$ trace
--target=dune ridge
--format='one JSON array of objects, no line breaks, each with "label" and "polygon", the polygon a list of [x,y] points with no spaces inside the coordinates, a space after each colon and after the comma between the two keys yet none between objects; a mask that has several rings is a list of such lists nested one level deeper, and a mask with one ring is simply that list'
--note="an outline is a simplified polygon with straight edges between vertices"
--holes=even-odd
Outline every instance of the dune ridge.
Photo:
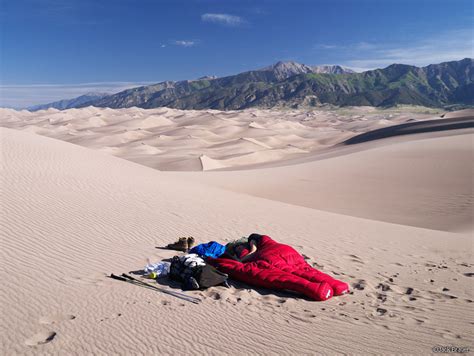
[{"label": "dune ridge", "polygon": [[376,129],[350,138],[341,143],[348,145],[361,143],[373,140],[378,140],[384,138],[403,135],[451,130],[457,130],[467,128],[474,128],[474,109],[469,116],[458,118],[452,118],[433,120],[428,120],[420,122],[411,122],[393,126],[386,128]]}]

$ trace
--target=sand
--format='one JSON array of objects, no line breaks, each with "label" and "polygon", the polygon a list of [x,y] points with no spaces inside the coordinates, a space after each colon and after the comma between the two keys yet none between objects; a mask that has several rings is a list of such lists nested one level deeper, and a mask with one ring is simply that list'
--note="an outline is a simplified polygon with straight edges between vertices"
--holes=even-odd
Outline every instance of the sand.
[{"label": "sand", "polygon": [[[2,198],[0,202],[2,331],[0,338],[1,354],[333,354],[430,353],[433,345],[473,346],[472,233],[472,129],[414,134],[343,147],[335,145],[357,134],[378,127],[384,113],[368,109],[355,120],[341,112],[316,114],[310,126],[298,119],[279,119],[276,111],[214,112],[176,112],[170,109],[138,110],[85,109],[62,112],[51,110],[37,114],[2,109],[0,124],[14,129],[0,128]],[[351,284],[353,293],[317,303],[288,293],[257,289],[235,282],[229,289],[222,287],[185,293],[203,299],[198,306],[169,296],[108,279],[105,275],[143,269],[147,258],[154,262],[174,256],[174,252],[154,248],[174,241],[179,236],[194,236],[199,243],[214,240],[222,243],[255,232],[265,233],[296,248],[316,267]],[[237,169],[259,163],[250,170],[204,172],[162,172],[155,169],[151,157],[161,153],[166,152],[155,168],[177,167],[184,170],[221,169],[222,160],[235,159]],[[410,121],[410,114],[403,112],[394,124]],[[300,143],[298,154],[281,145]],[[151,125],[127,131],[122,127],[133,127],[137,121]],[[254,157],[238,160],[248,148]],[[433,118],[433,114],[417,114],[420,120]],[[185,137],[193,132],[189,146]],[[162,281],[164,288],[175,288]]]},{"label": "sand", "polygon": [[161,108],[146,110],[137,108],[117,109],[88,107],[83,109],[73,109],[62,111],[51,109],[34,112],[0,109],[0,126],[24,130],[95,149],[160,170],[169,171],[195,171],[228,168],[234,169],[254,164],[262,164],[308,156],[331,148],[336,144],[361,133],[408,122],[432,119],[441,120],[440,114],[430,109],[424,109],[414,113],[414,108],[401,108],[389,110],[381,110],[368,107],[350,108],[342,110],[315,110],[311,111],[293,110],[280,111],[251,109],[242,111],[190,110],[186,111],[166,108]]},{"label": "sand", "polygon": [[283,166],[240,171],[238,175],[234,172],[213,172],[213,174],[196,175],[197,180],[234,191],[285,203],[348,215],[406,225],[453,232],[472,232],[474,228],[473,213],[473,176],[472,165],[467,162],[474,162],[473,129],[451,131],[449,136],[435,137],[431,134],[415,135],[408,141],[389,140],[379,147],[367,146],[357,147],[358,151],[346,151],[328,159],[321,159],[295,164],[288,162]]}]

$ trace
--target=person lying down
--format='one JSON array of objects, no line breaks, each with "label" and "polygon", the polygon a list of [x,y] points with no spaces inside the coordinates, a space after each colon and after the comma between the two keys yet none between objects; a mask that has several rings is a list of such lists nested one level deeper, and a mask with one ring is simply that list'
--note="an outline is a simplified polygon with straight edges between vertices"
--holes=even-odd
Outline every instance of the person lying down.
[{"label": "person lying down", "polygon": [[309,298],[318,301],[324,301],[334,296],[338,296],[349,292],[349,285],[328,275],[312,267],[305,260],[295,249],[288,245],[279,243],[268,236],[253,233],[247,238],[227,245],[225,254],[218,258],[208,258],[208,262],[234,279],[254,286],[272,289],[287,290],[303,294]]}]

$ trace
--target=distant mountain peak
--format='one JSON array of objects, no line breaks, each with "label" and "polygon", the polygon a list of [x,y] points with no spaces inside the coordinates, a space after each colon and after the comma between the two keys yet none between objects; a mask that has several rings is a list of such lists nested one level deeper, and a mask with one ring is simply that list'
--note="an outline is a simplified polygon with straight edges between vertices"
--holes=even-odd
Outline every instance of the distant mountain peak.
[{"label": "distant mountain peak", "polygon": [[296,62],[292,61],[279,61],[272,65],[263,68],[259,71],[271,71],[275,76],[278,80],[282,80],[298,74],[304,74],[313,72],[313,70],[310,66]]},{"label": "distant mountain peak", "polygon": [[279,61],[269,67],[278,68],[310,68],[310,67],[304,64],[294,61]]},{"label": "distant mountain peak", "polygon": [[345,67],[338,65],[325,65],[311,66],[293,61],[279,61],[274,64],[260,69],[260,71],[271,71],[275,76],[279,80],[283,80],[295,75],[311,73],[336,74],[344,74],[355,73],[355,71]]}]

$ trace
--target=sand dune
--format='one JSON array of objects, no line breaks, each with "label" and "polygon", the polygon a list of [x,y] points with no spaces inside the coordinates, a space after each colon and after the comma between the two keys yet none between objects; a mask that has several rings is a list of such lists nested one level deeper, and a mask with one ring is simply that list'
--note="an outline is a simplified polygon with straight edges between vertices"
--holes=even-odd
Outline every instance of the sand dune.
[{"label": "sand dune", "polygon": [[[364,107],[335,110],[315,110],[311,111],[291,110],[284,111],[251,109],[242,111],[221,112],[216,110],[188,111],[164,108],[146,110],[137,108],[120,109],[98,108],[89,108],[60,111],[53,109],[34,112],[0,109],[0,126],[28,131],[96,149],[161,170],[201,170],[204,166],[198,164],[201,156],[211,157],[217,167],[235,168],[255,164],[261,164],[314,154],[331,147],[358,134],[380,128],[413,121],[435,118],[440,119],[439,113],[425,109],[418,113],[415,108],[401,108],[390,110],[381,110]],[[135,149],[131,147],[141,143],[156,148],[153,160],[128,152]],[[149,155],[152,149],[147,149],[144,155]],[[260,146],[251,148],[250,142]],[[289,146],[300,150],[288,149]],[[162,140],[168,136],[168,141]]]},{"label": "sand dune", "polygon": [[[61,111],[51,109],[34,112],[0,109],[0,129],[1,198],[0,203],[2,332],[0,336],[0,354],[344,354],[431,353],[433,345],[473,345],[472,234],[474,230],[473,211],[473,129],[462,128],[471,112],[447,113],[442,120],[437,112],[409,108],[386,110],[367,108],[305,111],[291,110],[200,111],[84,108]],[[155,263],[176,253],[154,248],[174,241],[179,236],[194,236],[199,242],[216,241],[223,243],[254,232],[266,233],[277,240],[294,246],[314,266],[351,284],[353,293],[318,303],[287,293],[253,288],[233,281],[231,288],[220,287],[185,293],[203,299],[199,305],[106,278],[106,274],[142,269],[148,258]],[[362,143],[341,144],[351,138]],[[162,282],[164,288],[173,289],[177,286]],[[446,131],[446,125],[459,125]],[[198,172],[164,172],[158,170]]]},{"label": "sand dune", "polygon": [[[229,191],[197,182],[202,173],[161,172],[76,145],[16,130],[0,129],[2,160],[1,236],[2,292],[1,297],[3,330],[0,336],[2,354],[237,354],[257,354],[285,354],[346,353],[369,354],[396,353],[425,354],[438,344],[473,345],[472,321],[472,240],[469,236],[351,217]],[[134,270],[144,267],[146,257],[154,261],[173,256],[174,252],[154,249],[181,236],[194,235],[199,242],[214,240],[224,242],[255,231],[263,232],[298,249],[313,265],[350,283],[354,292],[319,304],[290,294],[251,289],[241,284],[188,293],[204,300],[199,305],[105,278],[106,273]],[[319,163],[346,174],[357,165],[372,169],[379,149],[345,159],[335,158]],[[407,161],[397,164],[415,168],[421,161],[408,159],[418,142],[382,152]],[[436,145],[453,144],[441,163],[464,148],[467,136],[457,136],[459,143],[426,140],[425,154],[430,154]],[[387,172],[382,190],[398,184],[399,176],[391,177]],[[307,172],[306,179],[313,179],[314,167],[305,164],[298,173]],[[359,187],[366,175],[348,177],[353,187]],[[273,181],[267,176],[261,190],[269,193]],[[230,172],[209,172],[214,176],[229,180]],[[303,182],[303,176],[294,175],[291,181],[293,187]],[[441,171],[460,168],[439,163]],[[456,194],[452,187],[444,186],[448,194]],[[251,177],[233,172],[246,181]],[[450,174],[446,184],[454,183]],[[359,205],[351,204],[355,214]],[[254,171],[254,179],[261,180],[260,176]]]},{"label": "sand dune", "polygon": [[470,118],[474,117],[474,109],[465,109],[456,111],[452,112],[449,112],[445,114],[442,115],[443,118]]},{"label": "sand dune", "polygon": [[55,138],[102,151],[159,170],[182,171],[196,171],[250,169],[258,168],[258,172],[226,173],[195,176],[204,182],[238,192],[297,205],[344,214],[402,224],[449,231],[471,231],[473,227],[472,216],[472,173],[467,162],[472,161],[472,135],[464,136],[473,127],[473,111],[467,110],[444,114],[433,119],[434,112],[413,113],[405,108],[390,111],[364,107],[314,111],[289,110],[285,111],[253,110],[222,112],[213,110],[187,111],[163,108],[148,110],[135,108],[115,110],[91,108],[61,111],[52,109],[35,112],[0,109],[0,125]]},{"label": "sand dune", "polygon": [[230,190],[264,198],[326,211],[401,224],[450,231],[474,231],[473,199],[474,201],[472,164],[474,160],[473,130],[458,130],[457,134],[436,138],[436,134],[412,135],[409,141],[390,140],[386,145],[357,147],[357,151],[343,151],[336,156],[328,158],[317,156],[313,159],[308,158],[298,164],[294,161],[280,162],[280,167],[264,168],[234,172],[214,172],[214,174],[194,175],[196,179],[214,186],[219,186]]},{"label": "sand dune", "polygon": [[464,116],[460,118],[452,118],[433,120],[429,120],[418,122],[411,122],[407,123],[383,128],[369,131],[359,135],[350,138],[342,142],[344,144],[356,144],[374,140],[378,140],[384,138],[402,135],[406,135],[419,133],[452,130],[456,130],[466,128],[474,128],[474,112],[473,115],[468,116]]}]

